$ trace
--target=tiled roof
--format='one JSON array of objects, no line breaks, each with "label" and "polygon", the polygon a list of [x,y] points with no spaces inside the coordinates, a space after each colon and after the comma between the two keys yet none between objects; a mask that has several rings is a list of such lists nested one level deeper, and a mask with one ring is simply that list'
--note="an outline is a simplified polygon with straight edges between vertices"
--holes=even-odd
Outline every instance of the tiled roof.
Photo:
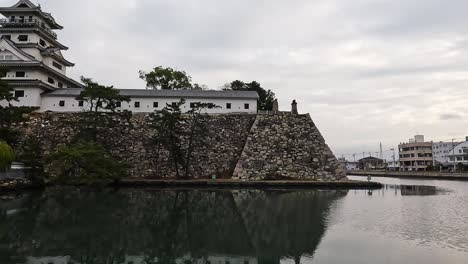
[{"label": "tiled roof", "polygon": [[[121,95],[144,98],[145,97],[151,98],[164,97],[191,98],[228,98],[251,99],[258,99],[259,97],[257,92],[253,91],[231,91],[209,90],[163,90],[141,89],[119,89]],[[75,97],[79,95],[83,89],[71,88],[64,88],[42,95],[45,96],[66,96]]]}]

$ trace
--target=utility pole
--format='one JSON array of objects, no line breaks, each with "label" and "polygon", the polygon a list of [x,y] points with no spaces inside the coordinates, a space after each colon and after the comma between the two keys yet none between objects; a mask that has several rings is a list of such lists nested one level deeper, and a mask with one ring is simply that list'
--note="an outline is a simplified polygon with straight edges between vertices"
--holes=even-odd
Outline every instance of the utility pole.
[{"label": "utility pole", "polygon": [[455,155],[454,142],[454,140],[456,139],[452,138],[452,146],[451,144],[452,150],[452,154],[454,159],[453,162],[454,162],[453,167],[453,172],[456,172],[456,159]]},{"label": "utility pole", "polygon": [[383,159],[383,155],[382,146],[382,142],[380,142],[380,158]]},{"label": "utility pole", "polygon": [[353,156],[354,162],[356,162],[356,153],[354,153]]}]

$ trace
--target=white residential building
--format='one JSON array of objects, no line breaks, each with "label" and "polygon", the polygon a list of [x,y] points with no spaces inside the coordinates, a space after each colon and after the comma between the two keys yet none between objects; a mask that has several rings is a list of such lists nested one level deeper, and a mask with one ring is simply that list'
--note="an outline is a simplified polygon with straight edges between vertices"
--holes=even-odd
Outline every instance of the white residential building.
[{"label": "white residential building", "polygon": [[[76,112],[87,107],[75,99],[83,88],[82,84],[66,76],[67,68],[75,65],[65,59],[61,51],[69,49],[57,40],[57,34],[53,31],[63,29],[50,14],[42,11],[41,7],[34,4],[28,0],[22,0],[10,7],[1,7],[0,12],[5,18],[0,20],[0,67],[5,68],[9,71],[2,77],[15,91],[15,95],[19,101],[11,103],[16,106],[27,106],[38,107],[39,111]],[[121,108],[135,112],[152,112],[185,98],[186,104],[182,106],[182,110],[188,111],[194,103],[200,102],[218,106],[206,109],[206,113],[256,113],[258,96],[257,92],[247,91],[212,91],[188,90],[166,91],[121,89],[120,93],[131,97],[131,102],[122,104]],[[5,106],[6,102],[0,102],[0,106]]]},{"label": "white residential building", "polygon": [[441,165],[445,166],[449,163],[448,156],[456,145],[460,144],[462,142],[434,142],[432,146],[433,154],[433,158],[434,166],[437,165]]},{"label": "white residential building", "polygon": [[464,165],[468,165],[468,138],[467,136],[467,141],[460,143],[454,147],[454,148],[448,155],[448,164],[451,166],[455,165],[460,163]]}]

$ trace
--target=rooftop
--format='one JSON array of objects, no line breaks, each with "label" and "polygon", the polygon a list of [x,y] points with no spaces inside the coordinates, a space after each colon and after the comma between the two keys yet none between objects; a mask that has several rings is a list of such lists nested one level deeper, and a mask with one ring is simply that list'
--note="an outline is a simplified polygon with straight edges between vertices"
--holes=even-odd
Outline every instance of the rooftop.
[{"label": "rooftop", "polygon": [[[259,97],[257,92],[253,91],[232,91],[210,90],[163,90],[141,89],[118,89],[121,95],[133,97],[146,97],[150,98],[161,97],[193,98],[219,98],[258,99]],[[77,88],[63,88],[43,95],[46,96],[64,96],[75,97],[79,95],[83,89]]]}]

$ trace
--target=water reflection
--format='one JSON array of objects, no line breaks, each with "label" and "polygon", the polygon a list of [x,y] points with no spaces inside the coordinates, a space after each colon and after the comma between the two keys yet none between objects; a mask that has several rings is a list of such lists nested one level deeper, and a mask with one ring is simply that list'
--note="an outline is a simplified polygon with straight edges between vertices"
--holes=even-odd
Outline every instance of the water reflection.
[{"label": "water reflection", "polygon": [[73,190],[66,191],[50,190],[44,193],[34,193],[17,200],[0,202],[0,258],[3,263],[17,263],[104,264],[200,263],[236,263],[243,264],[280,263],[281,258],[287,257],[298,261],[302,255],[313,255],[328,225],[327,221],[330,205],[346,195],[346,191],[288,191],[230,190],[209,191],[197,190],[136,190],[96,192]]}]

